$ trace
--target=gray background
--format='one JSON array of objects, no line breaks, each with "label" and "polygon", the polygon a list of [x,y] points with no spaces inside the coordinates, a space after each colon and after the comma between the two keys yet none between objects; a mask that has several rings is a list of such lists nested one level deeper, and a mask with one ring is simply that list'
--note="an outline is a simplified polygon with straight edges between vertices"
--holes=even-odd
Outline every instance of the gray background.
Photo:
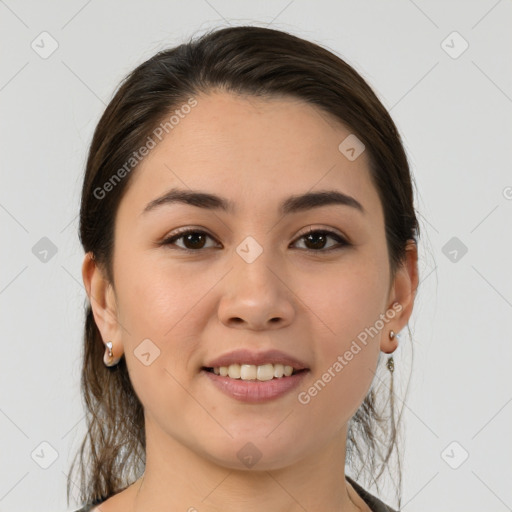
[{"label": "gray background", "polygon": [[[65,511],[65,474],[84,431],[79,381],[83,305],[86,296],[81,279],[82,250],[77,238],[79,195],[86,154],[95,125],[124,74],[158,50],[176,44],[211,27],[243,24],[266,25],[318,42],[342,56],[364,76],[388,108],[401,131],[417,185],[417,200],[422,228],[419,294],[411,322],[412,341],[404,330],[395,359],[398,376],[411,364],[407,346],[414,345],[413,372],[404,410],[406,433],[404,475],[404,511],[512,511],[512,437],[511,335],[512,291],[511,255],[512,177],[509,152],[512,139],[511,1],[310,1],[296,0],[248,2],[218,0],[125,2],[90,0],[48,2],[0,0],[0,30],[2,61],[0,68],[1,142],[0,232],[2,243],[0,274],[1,355],[0,360],[0,511]],[[404,387],[397,383],[396,396],[398,404],[404,397]]]}]

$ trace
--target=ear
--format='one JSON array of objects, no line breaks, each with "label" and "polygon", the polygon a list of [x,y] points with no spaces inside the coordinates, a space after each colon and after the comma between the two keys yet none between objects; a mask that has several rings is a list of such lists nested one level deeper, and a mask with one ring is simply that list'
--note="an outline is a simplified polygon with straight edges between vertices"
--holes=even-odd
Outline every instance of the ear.
[{"label": "ear", "polygon": [[[407,324],[412,313],[419,280],[418,273],[418,253],[417,246],[414,240],[409,240],[406,246],[406,255],[405,260],[401,267],[397,270],[394,280],[391,284],[388,309],[393,309],[396,313],[392,320],[387,325],[396,333],[400,332]],[[381,350],[388,354],[394,352],[398,346],[398,340],[396,336],[392,339],[389,338],[389,331],[386,331],[381,338]]]},{"label": "ear", "polygon": [[90,251],[85,255],[82,267],[82,276],[84,284],[91,306],[95,322],[101,334],[104,344],[109,341],[113,343],[112,351],[114,355],[114,364],[118,361],[123,353],[123,347],[121,337],[121,329],[117,317],[117,308],[114,291],[112,285],[108,281],[104,272],[96,263]]}]

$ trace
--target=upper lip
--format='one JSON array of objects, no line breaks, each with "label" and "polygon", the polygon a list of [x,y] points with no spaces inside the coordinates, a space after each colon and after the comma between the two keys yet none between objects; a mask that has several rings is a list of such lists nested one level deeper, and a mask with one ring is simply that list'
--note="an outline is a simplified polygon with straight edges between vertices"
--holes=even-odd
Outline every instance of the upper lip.
[{"label": "upper lip", "polygon": [[274,364],[280,364],[292,366],[296,370],[308,369],[305,363],[294,357],[278,350],[268,350],[260,352],[254,352],[247,349],[239,349],[222,355],[208,362],[204,367],[209,368],[214,368],[224,366],[229,366],[232,364],[249,364],[253,365]]}]

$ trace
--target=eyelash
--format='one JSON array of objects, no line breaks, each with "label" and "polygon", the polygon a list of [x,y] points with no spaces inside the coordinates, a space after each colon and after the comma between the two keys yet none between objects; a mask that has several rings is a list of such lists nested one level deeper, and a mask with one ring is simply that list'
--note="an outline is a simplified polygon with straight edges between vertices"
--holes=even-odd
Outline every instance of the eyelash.
[{"label": "eyelash", "polygon": [[[335,232],[324,229],[311,229],[311,230],[303,234],[295,240],[300,240],[311,234],[320,234],[328,236],[329,238],[333,238],[342,245],[337,247],[336,246],[326,249],[300,249],[312,253],[324,253],[342,249],[351,245],[341,236]],[[185,228],[184,230],[178,232],[162,241],[159,245],[168,246],[173,245],[175,241],[180,239],[189,234],[202,234],[214,239],[213,237],[206,232],[201,230]],[[197,253],[207,249],[189,249],[176,246],[179,249],[188,253]]]}]

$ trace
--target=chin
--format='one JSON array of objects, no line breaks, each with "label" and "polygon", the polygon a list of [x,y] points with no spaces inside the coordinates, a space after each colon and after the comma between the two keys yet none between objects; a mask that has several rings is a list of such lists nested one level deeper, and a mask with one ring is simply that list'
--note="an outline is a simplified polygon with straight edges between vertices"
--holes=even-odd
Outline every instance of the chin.
[{"label": "chin", "polygon": [[245,435],[237,435],[230,439],[226,434],[224,439],[219,441],[215,446],[209,447],[205,446],[203,454],[212,462],[218,465],[232,470],[253,471],[263,471],[278,470],[293,464],[300,458],[297,448],[297,437],[290,433],[284,437],[289,441],[285,442],[282,435],[273,437],[272,433],[268,435],[271,430],[265,430],[264,434],[257,435],[254,431]]}]

